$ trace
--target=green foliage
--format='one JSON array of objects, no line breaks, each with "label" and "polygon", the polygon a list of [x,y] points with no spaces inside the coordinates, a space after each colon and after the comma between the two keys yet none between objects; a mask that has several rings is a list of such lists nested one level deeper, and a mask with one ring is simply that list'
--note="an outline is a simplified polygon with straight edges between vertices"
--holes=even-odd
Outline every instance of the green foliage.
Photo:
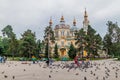
[{"label": "green foliage", "polygon": [[57,58],[59,57],[58,51],[58,47],[56,43],[55,45],[54,52],[54,57]]},{"label": "green foliage", "polygon": [[48,50],[49,52],[48,47],[48,42],[45,47],[45,56],[47,59],[48,56],[48,52],[49,54]]},{"label": "green foliage", "polygon": [[120,57],[118,57],[119,62],[120,61]]},{"label": "green foliage", "polygon": [[[15,53],[17,53],[17,48],[18,44],[17,41],[16,36],[13,31],[12,26],[9,25],[7,26],[2,30],[3,34],[4,37],[6,35],[8,39],[9,45],[7,50],[6,51],[6,52],[11,53],[9,54],[13,56],[13,60],[14,58]],[[5,41],[4,40],[4,42],[5,42]],[[5,46],[4,45],[4,47],[5,47]]]},{"label": "green foliage", "polygon": [[[45,57],[48,57],[48,55],[50,58],[51,54],[50,56],[51,52],[50,53],[48,48],[50,48],[50,45],[48,44],[53,43],[55,42],[54,31],[53,31],[51,26],[47,26],[45,29],[44,35],[45,45]],[[47,54],[49,53],[49,55]]]},{"label": "green foliage", "polygon": [[119,56],[120,54],[120,29],[117,24],[118,23],[113,23],[112,21],[108,21],[107,25],[108,27],[108,31],[106,35],[105,35],[103,40],[104,48],[105,49],[107,50],[109,55]]},{"label": "green foliage", "polygon": [[37,40],[36,47],[36,54],[37,52],[36,56],[39,57],[41,55],[39,54],[43,54],[44,44],[43,40],[41,43],[41,40]]},{"label": "green foliage", "polygon": [[48,38],[50,42],[54,43],[55,42],[54,31],[53,31],[51,26],[47,26],[45,29],[44,35],[46,35],[44,37],[45,41],[48,41]]},{"label": "green foliage", "polygon": [[4,50],[2,46],[0,46],[0,55],[4,55]]},{"label": "green foliage", "polygon": [[36,42],[35,33],[32,33],[32,31],[28,29],[29,30],[25,31],[22,35],[22,38],[20,39],[19,46],[19,53],[21,53],[21,57],[22,56],[26,57],[31,58],[32,55],[35,55],[36,51]]},{"label": "green foliage", "polygon": [[97,53],[100,48],[102,43],[102,39],[100,35],[95,33],[97,32],[89,25],[88,28],[88,32],[86,36],[86,40],[87,44],[86,47],[89,53],[92,53],[94,55],[99,55]]},{"label": "green foliage", "polygon": [[4,28],[3,28],[2,32],[4,37],[5,35],[9,38],[11,38],[11,37],[13,34],[13,30],[11,25],[8,25]]},{"label": "green foliage", "polygon": [[102,43],[102,39],[100,35],[95,33],[97,32],[89,25],[88,28],[87,36],[85,33],[83,30],[84,29],[80,29],[78,33],[76,35],[76,45],[78,45],[78,51],[80,51],[79,54],[81,52],[82,54],[83,50],[83,49],[87,51],[89,55],[90,53],[94,55],[99,55],[97,53],[98,49],[100,49]]},{"label": "green foliage", "polygon": [[4,55],[9,55],[8,52],[9,54],[8,50],[9,46],[10,42],[9,44],[9,40],[6,36],[5,38],[1,39],[1,47],[3,48],[4,52],[3,56]]},{"label": "green foliage", "polygon": [[76,55],[76,50],[73,44],[71,43],[68,53],[68,55],[71,59],[75,59],[74,58]]}]

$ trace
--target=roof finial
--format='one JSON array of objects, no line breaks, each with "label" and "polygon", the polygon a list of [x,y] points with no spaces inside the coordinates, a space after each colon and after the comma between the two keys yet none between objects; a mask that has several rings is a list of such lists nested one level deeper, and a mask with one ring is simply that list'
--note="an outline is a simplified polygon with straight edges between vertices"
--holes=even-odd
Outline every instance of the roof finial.
[{"label": "roof finial", "polygon": [[52,17],[50,17],[49,26],[52,26]]},{"label": "roof finial", "polygon": [[87,12],[85,7],[85,10],[84,17],[88,17]]},{"label": "roof finial", "polygon": [[62,14],[60,22],[64,22],[64,16]]},{"label": "roof finial", "polygon": [[76,26],[76,20],[74,16],[73,25]]}]

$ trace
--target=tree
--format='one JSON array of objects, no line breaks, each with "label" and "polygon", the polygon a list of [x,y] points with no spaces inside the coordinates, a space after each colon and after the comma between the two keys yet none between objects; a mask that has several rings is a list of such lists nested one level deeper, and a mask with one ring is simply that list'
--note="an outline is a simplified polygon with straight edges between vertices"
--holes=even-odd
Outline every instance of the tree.
[{"label": "tree", "polygon": [[58,47],[56,42],[54,50],[54,57],[57,58],[59,57],[58,51]]},{"label": "tree", "polygon": [[3,52],[4,54],[4,50],[2,46],[0,46],[0,55],[4,55]]},{"label": "tree", "polygon": [[[82,55],[84,46],[85,42],[86,44],[85,39],[85,35],[86,37],[84,30],[83,32],[83,28],[81,29],[75,33],[75,37],[76,35],[75,40],[76,40],[75,45],[79,46],[77,48],[78,53],[81,53]],[[79,54],[79,55],[80,55],[81,54]]]},{"label": "tree", "polygon": [[12,53],[13,61],[14,59],[14,57],[18,50],[18,42],[14,33],[11,35],[10,41],[9,39],[10,44],[9,45],[8,52]]},{"label": "tree", "polygon": [[44,36],[45,34],[44,38],[46,42],[47,42],[49,38],[50,42],[54,43],[55,42],[54,31],[53,31],[51,26],[47,26],[45,29],[45,31]]},{"label": "tree", "polygon": [[45,51],[45,57],[49,57],[51,52],[50,53],[49,47],[50,49],[50,45],[48,44],[53,43],[55,42],[54,31],[53,31],[51,26],[47,26],[45,29],[45,31],[44,36],[45,34],[44,38],[46,46]]},{"label": "tree", "polygon": [[106,49],[109,55],[113,55],[118,56],[120,52],[119,48],[120,50],[120,28],[119,28],[117,23],[113,23],[112,21],[108,21],[106,25],[108,26],[108,30],[105,36],[104,37],[103,41],[104,47],[104,49]]},{"label": "tree", "polygon": [[37,55],[35,56],[40,56],[41,53],[42,55],[44,47],[44,42],[40,40],[37,40],[36,47],[37,45],[36,50]]},{"label": "tree", "polygon": [[95,55],[94,56],[99,54],[97,54],[98,50],[99,49],[100,49],[102,41],[102,39],[100,35],[95,33],[97,32],[89,25],[88,28],[87,34],[85,34],[85,31],[84,33],[83,28],[79,30],[80,31],[75,34],[76,36],[76,44],[78,47],[78,52],[79,50],[82,54],[84,50],[87,51],[88,55],[91,53],[91,54]]},{"label": "tree", "polygon": [[9,40],[9,47],[7,51],[11,54],[12,52],[12,56],[14,60],[14,56],[17,51],[17,45],[18,47],[16,36],[14,33],[11,25],[9,25],[5,27],[2,31],[3,32],[3,36],[7,36],[7,37]]},{"label": "tree", "polygon": [[0,35],[0,55],[4,55],[4,50],[2,41],[2,37]]},{"label": "tree", "polygon": [[20,40],[19,53],[23,53],[21,55],[25,57],[31,58],[32,55],[35,55],[36,51],[36,40],[35,33],[32,33],[32,31],[28,29],[29,30],[25,31],[22,35],[22,38]]},{"label": "tree", "polygon": [[11,25],[7,25],[6,27],[2,29],[3,36],[7,36],[8,38],[12,38],[11,37],[13,34],[13,30]]},{"label": "tree", "polygon": [[97,54],[98,51],[101,47],[102,43],[102,39],[100,35],[96,33],[96,32],[89,24],[88,28],[88,32],[86,36],[86,40],[87,44],[86,46],[88,53],[92,53],[95,57],[96,54],[98,57],[98,52]]},{"label": "tree", "polygon": [[9,54],[8,50],[9,46],[10,42],[9,44],[9,39],[7,37],[3,37],[5,38],[1,39],[1,47],[2,47],[4,51],[4,55],[9,55],[8,52]]},{"label": "tree", "polygon": [[72,43],[71,44],[68,52],[68,56],[72,59],[74,59],[74,58],[76,55],[76,49]]},{"label": "tree", "polygon": [[45,48],[45,57],[48,58],[48,54],[49,56],[48,52],[49,54],[48,50],[49,52],[48,43],[46,43]]}]

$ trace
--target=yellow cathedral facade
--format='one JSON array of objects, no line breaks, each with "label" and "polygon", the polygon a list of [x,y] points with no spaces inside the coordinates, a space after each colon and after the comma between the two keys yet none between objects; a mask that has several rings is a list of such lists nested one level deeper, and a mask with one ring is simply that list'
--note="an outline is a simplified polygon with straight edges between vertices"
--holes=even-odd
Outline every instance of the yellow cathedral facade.
[{"label": "yellow cathedral facade", "polygon": [[[79,30],[77,27],[76,23],[76,19],[74,17],[73,24],[72,26],[71,26],[65,23],[65,21],[64,16],[61,16],[60,21],[57,25],[55,25],[53,30],[54,32],[55,39],[55,43],[53,44],[54,43],[49,43],[51,53],[54,54],[54,48],[56,43],[57,43],[59,56],[61,57],[66,56],[68,56],[68,51],[71,44],[72,43],[76,48],[77,46],[75,44],[76,40],[75,42],[75,32]],[[86,33],[87,33],[87,31],[89,23],[87,12],[86,9],[84,13],[83,28]],[[53,24],[52,19],[50,19],[49,23],[50,24],[48,25],[53,27],[52,24],[52,22]]]}]

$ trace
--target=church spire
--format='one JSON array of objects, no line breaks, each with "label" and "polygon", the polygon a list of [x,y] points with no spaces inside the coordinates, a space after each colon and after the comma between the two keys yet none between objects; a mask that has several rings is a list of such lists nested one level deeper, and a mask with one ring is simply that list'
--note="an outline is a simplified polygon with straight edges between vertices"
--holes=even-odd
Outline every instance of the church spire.
[{"label": "church spire", "polygon": [[64,16],[62,14],[60,21],[61,22],[66,22],[64,20]]},{"label": "church spire", "polygon": [[84,15],[83,28],[86,34],[87,34],[88,26],[89,24],[88,15],[85,7]]},{"label": "church spire", "polygon": [[73,22],[73,26],[76,26],[76,19],[74,18]]},{"label": "church spire", "polygon": [[87,18],[88,17],[87,12],[85,7],[84,18]]},{"label": "church spire", "polygon": [[49,26],[52,26],[52,18],[50,16]]}]

